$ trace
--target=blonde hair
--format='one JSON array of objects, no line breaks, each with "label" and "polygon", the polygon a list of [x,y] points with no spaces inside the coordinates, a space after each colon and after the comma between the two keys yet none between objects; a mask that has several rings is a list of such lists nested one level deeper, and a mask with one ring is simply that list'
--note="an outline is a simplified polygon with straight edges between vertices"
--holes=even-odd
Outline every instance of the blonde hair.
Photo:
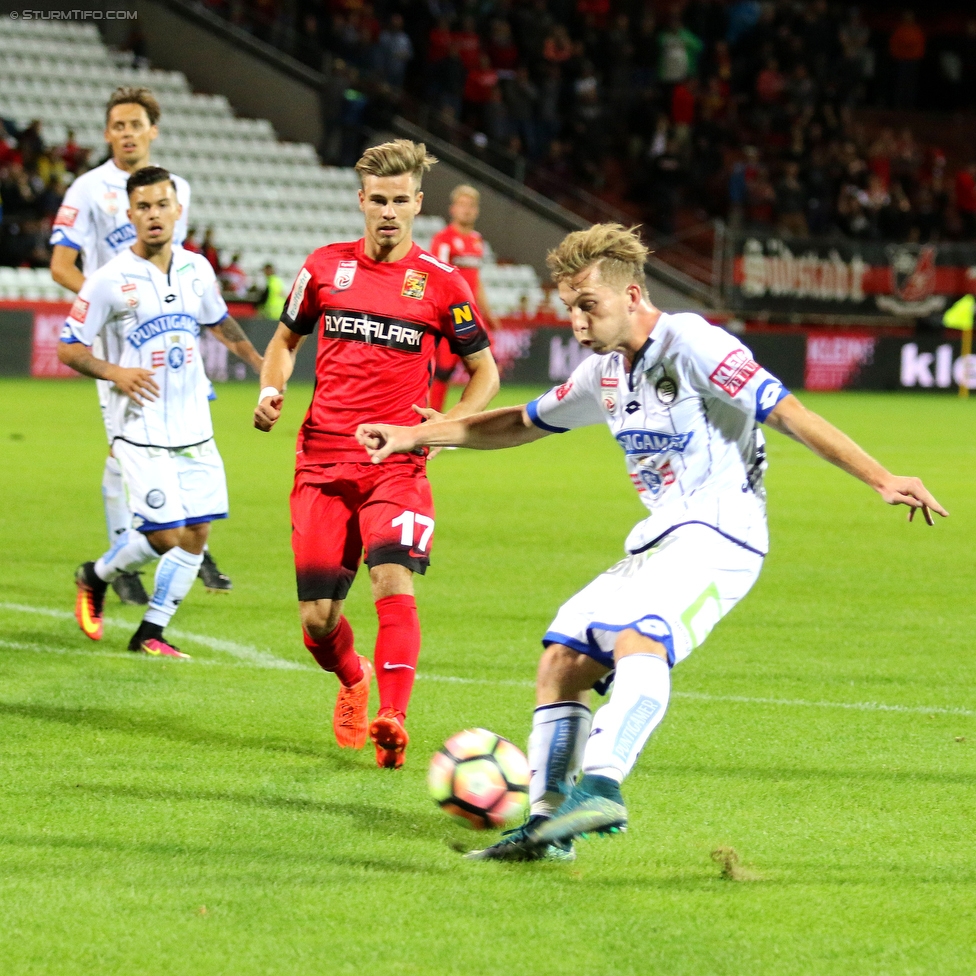
[{"label": "blonde hair", "polygon": [[476,203],[480,203],[480,193],[477,189],[470,185],[462,184],[455,187],[450,194],[450,202],[453,204],[459,197],[466,196],[471,197]]},{"label": "blonde hair", "polygon": [[548,253],[546,262],[555,283],[571,278],[592,265],[599,265],[603,283],[625,287],[629,284],[637,284],[646,297],[644,265],[650,250],[640,240],[639,226],[627,228],[618,223],[594,224],[590,229],[569,233],[559,245]]},{"label": "blonde hair", "polygon": [[423,176],[437,161],[435,157],[427,153],[425,144],[403,139],[399,139],[368,148],[354,167],[362,181],[368,175],[379,177],[388,177],[411,174],[415,179],[418,190]]}]

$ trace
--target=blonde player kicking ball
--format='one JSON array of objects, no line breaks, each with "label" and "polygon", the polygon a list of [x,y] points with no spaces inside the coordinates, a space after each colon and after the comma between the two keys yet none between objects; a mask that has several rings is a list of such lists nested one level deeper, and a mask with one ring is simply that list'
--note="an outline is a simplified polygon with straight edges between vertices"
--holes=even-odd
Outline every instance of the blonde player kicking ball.
[{"label": "blonde player kicking ball", "polygon": [[[766,462],[759,422],[775,428],[869,485],[889,504],[905,504],[933,523],[931,512],[948,514],[917,478],[894,476],[841,432],[807,409],[730,334],[692,313],[666,314],[650,305],[642,272],[647,251],[634,230],[607,223],[568,235],[547,259],[579,343],[597,354],[584,360],[567,382],[528,404],[410,428],[364,424],[356,435],[374,461],[425,446],[455,445],[479,449],[509,448],[577,427],[606,423],[624,452],[628,474],[651,515],[633,528],[624,545],[628,555],[564,604],[545,635],[529,749],[531,810],[528,822],[491,847],[468,857],[507,860],[572,859],[572,839],[584,833],[626,830],[627,814],[619,787],[668,707],[671,666],[687,657],[756,582],[768,545],[763,478]],[[592,717],[588,705],[591,687],[604,690],[616,675],[610,700]]]},{"label": "blonde player kicking ball", "polygon": [[[163,637],[163,630],[190,589],[199,570],[211,521],[228,517],[228,503],[223,464],[214,441],[208,401],[209,387],[199,350],[200,326],[218,329],[233,352],[260,369],[261,359],[235,320],[229,316],[209,261],[172,243],[174,228],[181,214],[174,181],[164,168],[143,166],[127,179],[128,214],[135,231],[135,243],[87,277],[66,321],[58,351],[60,360],[79,372],[110,383],[106,416],[114,455],[118,460],[136,531],[125,535],[97,561],[84,563],[77,571],[76,617],[85,635],[94,640],[102,638],[105,589],[120,572],[131,572],[159,557],[154,588],[147,612],[129,644],[130,650],[178,658],[188,657]],[[101,334],[106,359],[95,358],[90,347]]]}]

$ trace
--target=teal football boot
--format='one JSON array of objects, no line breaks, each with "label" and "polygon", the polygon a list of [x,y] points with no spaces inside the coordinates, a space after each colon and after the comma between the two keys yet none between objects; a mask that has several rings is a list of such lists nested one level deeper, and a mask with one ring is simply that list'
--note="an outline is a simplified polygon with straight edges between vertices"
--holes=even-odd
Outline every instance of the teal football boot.
[{"label": "teal football boot", "polygon": [[628,819],[619,784],[606,776],[584,775],[567,798],[552,817],[534,825],[526,824],[526,834],[523,844],[541,846],[546,845],[555,846],[571,844],[573,839],[590,833],[611,834],[627,831]]},{"label": "teal football boot", "polygon": [[486,849],[472,851],[464,855],[466,859],[473,860],[528,861],[547,861],[570,862],[575,860],[576,856],[571,843],[532,842],[528,840],[530,832],[547,822],[548,818],[541,815],[533,815],[522,826],[504,832],[501,840]]}]

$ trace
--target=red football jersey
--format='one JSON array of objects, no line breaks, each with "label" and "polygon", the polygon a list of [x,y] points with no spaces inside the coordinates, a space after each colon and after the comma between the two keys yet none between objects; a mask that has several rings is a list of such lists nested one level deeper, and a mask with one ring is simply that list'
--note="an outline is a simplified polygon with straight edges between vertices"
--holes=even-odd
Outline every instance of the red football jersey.
[{"label": "red football jersey", "polygon": [[457,267],[471,288],[472,292],[476,292],[479,282],[479,270],[483,262],[484,248],[482,235],[474,230],[464,233],[449,225],[432,237],[431,251],[440,261]]},{"label": "red football jersey", "polygon": [[315,392],[298,437],[298,466],[367,460],[364,450],[353,438],[359,423],[378,422],[412,427],[420,420],[412,405],[427,406],[437,342],[443,337],[458,355],[469,356],[491,345],[467,282],[455,270],[415,245],[404,259],[396,262],[377,262],[365,255],[363,240],[331,245],[313,251],[298,274],[280,319],[294,332],[308,336],[319,324]]}]

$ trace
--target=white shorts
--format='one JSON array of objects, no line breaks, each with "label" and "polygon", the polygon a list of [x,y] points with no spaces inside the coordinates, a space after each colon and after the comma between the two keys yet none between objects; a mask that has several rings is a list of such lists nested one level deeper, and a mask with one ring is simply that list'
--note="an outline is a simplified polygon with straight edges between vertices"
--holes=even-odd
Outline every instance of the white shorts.
[{"label": "white shorts", "polygon": [[679,526],[648,551],[627,556],[562,605],[543,639],[543,644],[560,643],[591,657],[611,670],[614,666],[613,649],[619,631],[632,628],[666,646],[670,666],[685,658],[704,641],[717,622],[743,598],[758,578],[764,558],[759,553],[732,541],[711,527],[701,524]]},{"label": "white shorts", "polygon": [[189,448],[173,449],[134,446],[117,438],[113,445],[113,452],[120,465],[129,508],[133,515],[132,527],[144,533],[227,518],[228,513],[228,497],[223,462],[213,439]]}]

